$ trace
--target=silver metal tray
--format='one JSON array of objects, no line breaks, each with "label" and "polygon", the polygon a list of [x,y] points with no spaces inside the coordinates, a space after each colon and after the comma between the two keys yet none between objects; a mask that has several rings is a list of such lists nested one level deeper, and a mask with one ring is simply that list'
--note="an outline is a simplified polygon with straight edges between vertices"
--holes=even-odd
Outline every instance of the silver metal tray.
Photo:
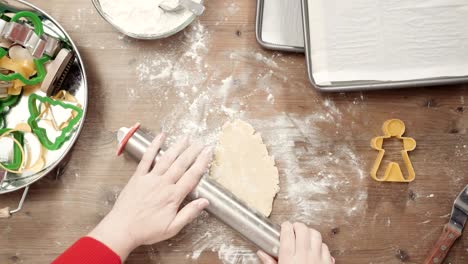
[{"label": "silver metal tray", "polygon": [[[0,186],[0,194],[11,192],[24,188],[25,193],[22,200],[23,201],[29,186],[43,177],[56,168],[69,152],[72,148],[80,133],[83,126],[85,114],[86,114],[88,95],[87,96],[88,89],[85,69],[80,55],[75,44],[60,24],[45,12],[33,5],[25,1],[19,0],[0,0],[0,8],[10,10],[15,12],[25,10],[35,12],[42,19],[44,26],[44,31],[48,34],[66,40],[71,46],[76,55],[75,60],[65,81],[61,88],[74,95],[83,108],[84,114],[79,123],[75,128],[72,138],[64,144],[60,150],[47,152],[46,157],[47,164],[44,169],[36,173],[14,175],[16,174],[8,174],[7,177]],[[6,117],[8,127],[12,127],[19,120],[24,120],[29,113],[27,110],[27,98],[23,97],[18,105],[14,107]]]},{"label": "silver metal tray", "polygon": [[[256,19],[256,38],[258,43],[264,48],[269,49],[283,51],[304,53],[304,44],[299,45],[299,43],[290,43],[289,40],[293,38],[297,39],[299,38],[303,38],[303,32],[301,20],[302,13],[301,12],[301,0],[257,0]],[[268,40],[264,39],[264,27],[263,23],[266,18],[272,19],[278,25],[278,30],[275,34],[274,39]],[[272,9],[276,9],[278,13],[273,14],[265,13],[265,10],[270,10]]]},{"label": "silver metal tray", "polygon": [[447,85],[463,83],[468,82],[468,76],[456,77],[442,77],[404,81],[361,81],[339,82],[335,82],[330,85],[325,86],[317,85],[313,77],[313,66],[311,60],[310,40],[314,33],[310,32],[309,21],[309,0],[302,0],[303,24],[304,29],[305,51],[307,66],[308,77],[313,86],[320,91],[329,92],[361,91],[364,90],[391,89],[397,88],[420,87],[426,86]]}]

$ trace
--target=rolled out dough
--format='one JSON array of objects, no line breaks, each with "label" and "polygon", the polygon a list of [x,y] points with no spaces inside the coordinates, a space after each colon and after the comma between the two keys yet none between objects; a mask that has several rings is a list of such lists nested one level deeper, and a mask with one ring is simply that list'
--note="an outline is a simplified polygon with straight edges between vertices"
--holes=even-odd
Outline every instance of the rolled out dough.
[{"label": "rolled out dough", "polygon": [[254,128],[249,124],[240,120],[228,123],[224,125],[219,137],[219,142],[215,152],[215,157],[210,172],[210,176],[238,197],[245,201],[249,206],[254,208],[261,212],[264,216],[269,216],[271,212],[273,200],[279,190],[279,175],[273,157],[269,156],[267,148],[263,142],[260,134],[255,132]]}]

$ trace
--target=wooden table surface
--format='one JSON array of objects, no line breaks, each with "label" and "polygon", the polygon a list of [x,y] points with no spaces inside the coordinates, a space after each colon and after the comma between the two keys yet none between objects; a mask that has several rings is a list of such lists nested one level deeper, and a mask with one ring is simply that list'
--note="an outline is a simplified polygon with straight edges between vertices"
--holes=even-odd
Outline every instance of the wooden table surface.
[{"label": "wooden table surface", "polygon": [[[56,18],[73,37],[83,56],[89,78],[89,108],[84,128],[67,165],[56,174],[46,177],[32,186],[23,210],[8,220],[0,220],[0,263],[48,263],[81,236],[86,235],[111,208],[117,196],[136,166],[134,161],[113,155],[116,148],[115,131],[122,126],[128,126],[138,121],[151,131],[166,130],[173,138],[187,132],[213,145],[220,126],[226,121],[237,118],[248,121],[262,134],[271,154],[275,156],[280,173],[281,190],[275,201],[271,219],[278,223],[287,220],[304,222],[321,231],[338,263],[420,263],[447,223],[454,198],[468,182],[468,116],[465,101],[468,91],[466,85],[356,93],[322,94],[314,90],[306,78],[304,55],[265,51],[256,43],[254,30],[255,0],[206,1],[207,10],[200,20],[179,34],[161,41],[138,41],[126,38],[114,30],[97,14],[89,0],[64,1],[58,0],[32,1]],[[175,238],[159,244],[141,247],[130,255],[128,263],[255,263],[254,248],[233,232],[205,214]],[[408,184],[379,183],[370,179],[369,172],[377,153],[369,147],[370,138],[381,135],[381,124],[389,118],[400,118],[406,122],[407,135],[416,139],[418,148],[410,154],[416,173],[416,180]],[[454,246],[445,263],[468,263],[468,237],[466,233]],[[0,207],[17,204],[20,192],[0,196]],[[386,145],[397,151],[398,141]]]}]

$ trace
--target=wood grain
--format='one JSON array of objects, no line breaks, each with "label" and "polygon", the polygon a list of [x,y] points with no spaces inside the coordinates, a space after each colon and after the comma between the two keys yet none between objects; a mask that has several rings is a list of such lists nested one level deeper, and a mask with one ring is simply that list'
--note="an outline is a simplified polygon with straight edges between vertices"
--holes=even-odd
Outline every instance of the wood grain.
[{"label": "wood grain", "polygon": [[[189,92],[183,99],[178,92],[191,89],[191,84],[175,87],[168,82],[150,84],[141,79],[137,67],[156,54],[176,59],[187,52],[190,29],[164,40],[145,42],[122,37],[98,16],[89,0],[63,1],[58,0],[32,1],[52,15],[69,31],[82,53],[89,76],[90,105],[84,129],[64,169],[43,179],[32,186],[23,211],[6,220],[0,220],[0,263],[49,263],[77,239],[90,231],[111,208],[119,192],[137,165],[131,160],[115,157],[115,131],[122,126],[129,126],[138,120],[151,131],[164,129],[175,135],[180,135],[192,116],[190,105],[205,92],[210,92],[206,105],[215,111],[207,120],[206,133],[213,131],[231,117],[219,110],[223,105],[236,106],[240,116],[250,122],[262,135],[271,152],[275,156],[281,175],[281,191],[275,201],[272,218],[275,222],[300,220],[321,231],[338,263],[421,263],[439,236],[448,219],[454,198],[468,182],[467,96],[468,90],[465,85],[355,93],[320,94],[312,88],[307,79],[303,55],[265,51],[256,43],[254,30],[255,0],[224,1],[207,0],[207,12],[200,19],[208,34],[208,50],[203,53],[203,63],[209,67],[200,69],[194,64],[181,65],[194,76],[203,76],[197,84],[198,92]],[[141,247],[130,256],[127,263],[231,263],[254,262],[253,247],[214,219],[204,215],[172,240],[152,246]],[[416,139],[418,148],[410,154],[416,173],[416,180],[409,184],[386,184],[372,181],[369,172],[376,155],[369,145],[370,139],[381,134],[381,124],[389,118],[400,118],[406,122],[407,135]],[[454,245],[444,263],[462,264],[468,262],[468,236],[464,235]],[[233,76],[234,88],[226,99],[215,94],[227,76]],[[21,193],[0,195],[0,207],[16,205]],[[213,241],[204,250],[198,239],[211,230],[216,233],[212,237],[204,238],[202,242]],[[303,188],[294,189],[291,184],[300,179],[306,180]],[[275,101],[266,100],[271,93]]]}]

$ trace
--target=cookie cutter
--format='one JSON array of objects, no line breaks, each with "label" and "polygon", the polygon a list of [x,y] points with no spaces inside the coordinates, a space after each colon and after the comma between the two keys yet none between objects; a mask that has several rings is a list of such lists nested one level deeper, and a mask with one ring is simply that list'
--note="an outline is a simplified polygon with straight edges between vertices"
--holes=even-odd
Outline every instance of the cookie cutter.
[{"label": "cookie cutter", "polygon": [[8,96],[4,98],[0,98],[0,115],[4,114],[10,110],[10,108],[18,103],[20,99],[20,95],[8,95]]},{"label": "cookie cutter", "polygon": [[[415,172],[410,159],[408,153],[416,148],[416,142],[413,138],[401,136],[405,133],[405,126],[404,122],[398,119],[391,119],[384,122],[382,129],[384,133],[384,136],[374,137],[371,141],[371,147],[379,152],[371,171],[371,177],[375,180],[381,182],[412,182],[415,178]],[[403,150],[400,151],[408,173],[407,177],[404,177],[398,162],[390,162],[385,171],[383,178],[378,178],[377,173],[381,165],[385,152],[383,148],[384,140],[394,137],[402,141],[403,145]]]},{"label": "cookie cutter", "polygon": [[5,115],[8,113],[12,106],[16,105],[19,101],[20,99],[20,95],[8,95],[8,96],[4,98],[0,98],[0,129],[6,127],[6,122]]},{"label": "cookie cutter", "polygon": [[[17,144],[13,144],[13,157],[11,161],[7,162],[3,162],[1,163],[2,167],[3,167],[8,170],[19,170],[23,162],[23,156],[19,145]],[[7,134],[12,136],[12,138],[16,139],[17,142],[23,146],[24,142],[24,136],[22,132],[18,131],[14,131],[11,129],[0,129],[0,136],[3,136]]]},{"label": "cookie cutter", "polygon": [[[15,71],[11,74],[5,74],[0,71],[0,81],[10,81],[19,80],[25,85],[35,85],[41,83],[44,79],[46,75],[45,63],[49,61],[51,57],[45,54],[44,53],[47,42],[42,36],[44,35],[44,29],[41,19],[34,13],[26,11],[16,13],[12,18],[11,21],[4,24],[2,19],[0,26],[3,26],[1,33],[2,37],[26,47],[32,54],[35,58],[34,63],[37,73],[35,77],[30,78],[21,74],[20,66],[12,60],[6,57],[7,53],[6,49],[0,48],[0,66],[8,70]],[[33,25],[32,29],[25,25],[17,23],[22,18],[27,18]]]},{"label": "cookie cutter", "polygon": [[[0,81],[12,81],[17,80],[21,81],[24,85],[28,85],[30,86],[35,85],[41,83],[44,79],[46,75],[45,63],[49,61],[51,57],[45,56],[41,57],[43,58],[33,60],[37,72],[36,76],[30,79],[27,79],[19,72],[12,73],[7,75],[0,73]],[[6,49],[0,48],[0,67],[9,68],[8,70],[17,70],[16,64],[10,59],[6,57],[7,53]],[[6,60],[7,61],[1,61]]]},{"label": "cookie cutter", "polygon": [[74,53],[67,49],[63,48],[59,52],[53,61],[50,61],[47,67],[47,73],[42,83],[40,89],[48,95],[46,96],[51,96],[55,93],[57,89],[60,89],[74,61],[75,57]]},{"label": "cookie cutter", "polygon": [[[26,11],[22,11],[15,14],[9,22],[8,22],[0,18],[0,38],[19,44],[28,49],[35,58],[41,58],[44,54],[53,58],[62,47],[61,41],[44,33],[43,25],[41,19],[34,13]],[[25,18],[33,24],[33,29],[27,24],[18,23],[21,18]]]},{"label": "cookie cutter", "polygon": [[[59,100],[54,100],[48,97],[43,97],[36,94],[30,94],[28,104],[30,115],[28,123],[31,128],[33,132],[38,138],[41,143],[46,149],[51,150],[56,150],[60,149],[63,144],[71,138],[73,129],[79,122],[83,115],[83,111],[80,107],[70,104],[64,102]],[[56,106],[60,106],[66,109],[70,109],[76,112],[76,116],[71,119],[66,127],[61,130],[61,134],[55,140],[53,143],[48,137],[46,129],[39,127],[38,123],[38,119],[41,113],[37,105],[37,101],[42,103],[51,105]]]}]

